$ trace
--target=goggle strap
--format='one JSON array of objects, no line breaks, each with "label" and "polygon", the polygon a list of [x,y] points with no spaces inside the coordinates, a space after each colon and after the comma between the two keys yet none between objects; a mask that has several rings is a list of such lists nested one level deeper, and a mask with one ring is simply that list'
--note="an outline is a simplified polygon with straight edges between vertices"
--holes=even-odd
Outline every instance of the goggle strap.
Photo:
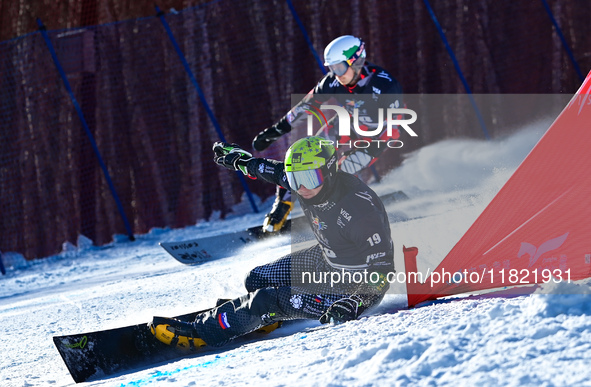
[{"label": "goggle strap", "polygon": [[358,50],[354,53],[352,57],[347,60],[346,61],[349,66],[351,66],[361,55],[364,49],[364,44],[363,40],[360,39],[360,44]]}]

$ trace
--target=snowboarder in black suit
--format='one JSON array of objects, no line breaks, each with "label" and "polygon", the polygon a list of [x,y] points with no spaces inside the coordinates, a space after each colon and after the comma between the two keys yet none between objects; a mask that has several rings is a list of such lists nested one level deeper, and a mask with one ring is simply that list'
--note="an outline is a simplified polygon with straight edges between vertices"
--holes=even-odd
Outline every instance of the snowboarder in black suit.
[{"label": "snowboarder in black suit", "polygon": [[183,346],[222,345],[237,337],[267,326],[294,319],[317,319],[322,323],[341,323],[358,318],[368,308],[378,304],[389,287],[388,274],[394,272],[393,246],[387,214],[377,194],[355,176],[338,170],[336,151],[329,141],[320,137],[307,137],[297,141],[288,149],[284,162],[261,158],[253,158],[251,154],[233,144],[214,143],[215,163],[232,170],[238,170],[251,177],[261,179],[294,191],[318,242],[311,247],[291,253],[271,263],[256,267],[247,274],[245,282],[246,295],[223,303],[197,316],[194,322],[182,322],[174,319],[155,317],[151,325],[152,331],[158,339],[168,344]]},{"label": "snowboarder in black suit", "polygon": [[[361,38],[349,35],[345,35],[337,38],[327,45],[324,52],[325,65],[330,70],[304,98],[276,123],[262,131],[254,138],[252,146],[257,151],[263,151],[279,138],[292,131],[292,124],[306,117],[310,111],[319,111],[320,106],[333,98],[353,116],[353,108],[359,109],[359,121],[366,131],[375,129],[380,121],[377,108],[402,107],[402,88],[399,82],[385,69],[365,61],[366,55],[365,44]],[[344,149],[344,156],[338,161],[341,170],[354,174],[373,164],[386,148],[374,142],[366,148],[356,148]],[[278,186],[275,203],[263,222],[263,232],[276,232],[282,228],[293,206],[290,192],[281,186]],[[336,138],[338,143],[345,144],[351,138],[342,138],[335,134],[338,130],[338,120],[332,118],[326,125],[327,137]],[[399,138],[399,133],[397,128],[390,137],[385,129],[375,138],[384,141]]]}]

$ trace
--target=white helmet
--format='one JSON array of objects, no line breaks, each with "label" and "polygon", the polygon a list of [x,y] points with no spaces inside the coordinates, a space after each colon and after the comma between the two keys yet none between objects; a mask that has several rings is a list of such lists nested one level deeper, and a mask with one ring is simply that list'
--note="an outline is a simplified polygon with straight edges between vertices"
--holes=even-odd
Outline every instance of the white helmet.
[{"label": "white helmet", "polygon": [[353,67],[357,72],[364,64],[366,55],[364,42],[359,38],[350,35],[346,35],[337,38],[327,45],[324,51],[324,55],[325,61],[324,65],[328,67],[335,75],[340,76],[346,72],[349,66]]}]

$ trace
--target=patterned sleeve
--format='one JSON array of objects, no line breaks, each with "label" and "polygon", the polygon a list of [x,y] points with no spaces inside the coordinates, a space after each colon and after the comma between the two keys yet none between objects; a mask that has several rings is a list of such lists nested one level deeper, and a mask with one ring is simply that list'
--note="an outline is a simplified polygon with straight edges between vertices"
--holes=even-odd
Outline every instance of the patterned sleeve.
[{"label": "patterned sleeve", "polygon": [[261,179],[273,184],[279,185],[286,189],[290,189],[285,172],[284,163],[279,161],[262,158],[254,158],[247,162],[247,168],[250,175]]}]

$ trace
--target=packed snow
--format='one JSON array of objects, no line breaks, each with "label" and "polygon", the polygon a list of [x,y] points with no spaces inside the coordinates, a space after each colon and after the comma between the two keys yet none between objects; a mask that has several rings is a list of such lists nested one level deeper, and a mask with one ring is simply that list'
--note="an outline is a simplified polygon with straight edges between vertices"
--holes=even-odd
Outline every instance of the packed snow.
[{"label": "packed snow", "polygon": [[[537,294],[515,298],[491,298],[458,300],[405,311],[404,286],[395,286],[378,308],[359,320],[336,326],[324,326],[315,321],[293,322],[257,340],[245,338],[225,348],[204,350],[188,358],[107,377],[98,376],[86,386],[317,385],[473,385],[544,386],[589,385],[591,378],[591,288],[587,283],[542,285],[552,294]],[[96,247],[83,236],[74,244],[65,243],[63,254],[30,262],[11,252],[3,256],[8,273],[0,278],[0,323],[2,346],[0,361],[0,386],[63,386],[75,384],[52,342],[52,336],[86,332],[146,322],[156,315],[179,315],[211,306],[217,298],[232,298],[244,294],[243,279],[248,270],[290,252],[289,238],[277,238],[246,247],[234,256],[189,267],[172,259],[157,243],[209,236],[260,224],[261,214],[248,214],[246,204],[225,220],[218,216],[181,230],[155,229],[131,242],[118,235],[108,246]],[[402,245],[419,247],[420,265],[436,265],[460,238],[551,124],[542,120],[508,137],[491,141],[452,139],[428,146],[410,155],[401,166],[373,187],[380,194],[402,189],[411,199],[388,205],[396,254],[397,270],[403,270]],[[261,204],[268,211],[271,199]]]}]

